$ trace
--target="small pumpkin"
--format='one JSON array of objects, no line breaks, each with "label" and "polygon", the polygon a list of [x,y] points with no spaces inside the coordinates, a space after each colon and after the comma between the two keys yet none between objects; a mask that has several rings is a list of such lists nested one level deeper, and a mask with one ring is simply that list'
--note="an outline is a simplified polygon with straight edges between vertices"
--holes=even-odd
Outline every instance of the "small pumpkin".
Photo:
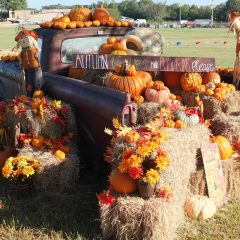
[{"label": "small pumpkin", "polygon": [[114,169],[111,173],[109,179],[110,184],[115,191],[119,193],[126,194],[132,193],[137,191],[137,185],[136,183],[129,175],[124,173],[120,173],[117,169]]},{"label": "small pumpkin", "polygon": [[128,27],[128,22],[126,21],[122,21],[121,24],[122,27]]},{"label": "small pumpkin", "polygon": [[43,136],[39,135],[34,137],[33,136],[31,143],[34,148],[39,148],[37,149],[43,148],[45,139]]},{"label": "small pumpkin", "polygon": [[89,27],[93,25],[93,22],[91,21],[84,21],[86,22],[82,22],[84,23],[84,27]]},{"label": "small pumpkin", "polygon": [[112,51],[113,53],[114,49],[113,44],[105,43],[103,44],[99,47],[98,54],[111,54]]},{"label": "small pumpkin", "polygon": [[117,50],[126,50],[125,45],[121,42],[115,42],[114,45],[114,49]]},{"label": "small pumpkin", "polygon": [[63,22],[59,22],[57,25],[57,28],[63,30],[67,28],[68,23]]},{"label": "small pumpkin", "polygon": [[91,10],[89,8],[75,7],[77,8],[73,8],[68,15],[71,21],[86,21],[91,20]]},{"label": "small pumpkin", "polygon": [[92,17],[94,21],[95,20],[99,20],[101,24],[101,25],[105,25],[108,22],[110,15],[109,13],[103,6],[102,4],[101,6],[95,9]]},{"label": "small pumpkin", "polygon": [[119,27],[121,27],[121,22],[119,21],[114,21],[114,26]]},{"label": "small pumpkin", "polygon": [[96,27],[99,27],[100,25],[100,21],[98,20],[94,20],[93,22],[92,20],[92,25]]},{"label": "small pumpkin", "polygon": [[65,15],[61,17],[57,20],[61,22],[67,23],[71,21],[68,15]]},{"label": "small pumpkin", "polygon": [[165,120],[164,123],[164,127],[173,128],[175,127],[175,122],[172,120]]},{"label": "small pumpkin", "polygon": [[226,91],[225,92],[219,91],[216,92],[215,90],[214,97],[214,98],[218,100],[218,101],[222,101],[225,100],[226,96],[226,93],[225,95]]},{"label": "small pumpkin", "polygon": [[228,86],[227,86],[230,90],[231,91],[236,91],[236,87],[232,84],[228,84]]},{"label": "small pumpkin", "polygon": [[201,85],[196,86],[194,89],[196,93],[206,92],[205,91],[206,89],[205,85],[201,84]]},{"label": "small pumpkin", "polygon": [[132,143],[137,142],[140,137],[139,133],[133,130],[131,131],[130,131],[125,135],[124,140],[128,143]]},{"label": "small pumpkin", "polygon": [[184,207],[186,212],[188,216],[189,217],[193,219],[205,219],[203,220],[210,218],[215,214],[216,210],[216,206],[212,199],[207,198],[209,197],[203,196],[194,195],[194,196],[189,197],[186,199]]},{"label": "small pumpkin", "polygon": [[140,104],[144,102],[144,97],[140,95],[139,96],[135,96],[133,99],[134,102],[138,104]]},{"label": "small pumpkin", "polygon": [[206,89],[205,92],[205,93],[207,96],[211,96],[214,95],[214,90],[210,89]]},{"label": "small pumpkin", "polygon": [[197,114],[193,114],[189,116],[187,116],[185,112],[182,110],[178,110],[174,112],[175,115],[177,119],[182,121],[186,123],[189,126],[193,126],[199,123],[200,120],[198,115]]},{"label": "small pumpkin", "polygon": [[212,82],[216,84],[221,82],[221,78],[219,74],[216,72],[207,72],[203,74],[202,77],[202,83],[204,84],[208,84],[206,83]]},{"label": "small pumpkin", "polygon": [[127,69],[126,70],[126,74],[129,76],[133,76],[137,74],[137,69],[136,71],[135,65],[129,65]]},{"label": "small pumpkin", "polygon": [[175,128],[183,129],[181,128],[187,128],[187,124],[184,122],[180,120],[177,120],[175,123]]},{"label": "small pumpkin", "polygon": [[202,81],[202,78],[200,74],[198,73],[192,72],[188,72],[190,73],[186,73],[182,74],[180,82],[181,84],[182,89],[185,91],[192,91],[194,90],[196,86],[201,85]]},{"label": "small pumpkin", "polygon": [[133,22],[128,22],[128,27],[133,27],[135,23]]},{"label": "small pumpkin", "polygon": [[107,26],[112,27],[114,26],[114,21],[110,21],[110,19],[107,23]]},{"label": "small pumpkin", "polygon": [[110,37],[107,39],[107,43],[112,44],[114,44],[116,41],[116,37]]},{"label": "small pumpkin", "polygon": [[60,161],[64,161],[66,158],[66,156],[64,152],[60,150],[57,150],[54,154],[54,156],[60,160]]},{"label": "small pumpkin", "polygon": [[83,28],[84,27],[84,23],[81,21],[77,21],[76,23],[76,27],[79,28]]},{"label": "small pumpkin", "polygon": [[164,83],[161,81],[155,81],[153,84],[153,88],[158,91],[161,90],[165,89],[164,88]]},{"label": "small pumpkin", "polygon": [[225,160],[231,157],[232,153],[232,147],[230,143],[224,136],[218,135],[219,136],[214,136],[211,140],[212,142],[217,143],[218,147],[219,147],[219,151],[221,159],[221,160]]},{"label": "small pumpkin", "polygon": [[146,100],[150,101],[151,102],[155,102],[161,104],[167,103],[170,95],[170,92],[168,88],[166,87],[165,87],[161,90],[157,90],[152,87],[147,87],[145,91],[145,96]]},{"label": "small pumpkin", "polygon": [[66,27],[70,29],[75,29],[76,27],[76,21],[72,21],[66,24],[68,25]]},{"label": "small pumpkin", "polygon": [[212,82],[207,83],[205,86],[206,86],[206,90],[207,89],[215,90],[216,86],[216,84]]},{"label": "small pumpkin", "polygon": [[220,82],[216,84],[216,88],[227,88],[228,84],[223,82]]}]

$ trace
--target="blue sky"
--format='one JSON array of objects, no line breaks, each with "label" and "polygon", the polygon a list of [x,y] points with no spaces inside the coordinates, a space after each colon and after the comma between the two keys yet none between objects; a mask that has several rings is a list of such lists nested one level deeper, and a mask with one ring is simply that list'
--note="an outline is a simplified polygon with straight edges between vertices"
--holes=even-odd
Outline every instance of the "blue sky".
[{"label": "blue sky", "polygon": [[[58,4],[74,5],[89,4],[93,3],[98,1],[97,0],[93,1],[93,0],[54,0],[27,0],[28,4],[28,7],[33,8],[35,8],[40,9],[42,5],[43,6],[51,4]],[[211,4],[212,1],[210,0],[203,0],[199,1],[193,0],[166,0],[166,3],[168,5],[175,3],[187,4],[191,5],[193,4],[200,5],[207,5]],[[213,4],[216,5],[226,2],[226,0],[213,0]],[[165,2],[164,0],[155,0],[155,2]]]}]

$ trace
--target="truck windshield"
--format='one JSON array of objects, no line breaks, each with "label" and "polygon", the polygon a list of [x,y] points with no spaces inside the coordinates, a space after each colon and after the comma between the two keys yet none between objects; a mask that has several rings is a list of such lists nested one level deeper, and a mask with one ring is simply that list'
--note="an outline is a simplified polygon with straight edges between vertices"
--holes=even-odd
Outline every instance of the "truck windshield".
[{"label": "truck windshield", "polygon": [[62,42],[61,51],[61,61],[64,63],[71,63],[73,58],[73,54],[76,53],[92,54],[97,53],[99,48],[102,44],[107,42],[107,40],[108,36],[97,36],[95,37],[85,37],[69,39],[65,40]]}]

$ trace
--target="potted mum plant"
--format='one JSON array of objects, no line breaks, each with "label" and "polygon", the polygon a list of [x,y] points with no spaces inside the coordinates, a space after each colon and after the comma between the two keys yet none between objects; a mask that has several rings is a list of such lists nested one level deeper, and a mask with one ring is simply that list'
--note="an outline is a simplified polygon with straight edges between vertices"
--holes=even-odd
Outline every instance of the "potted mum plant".
[{"label": "potted mum plant", "polygon": [[20,155],[15,157],[11,157],[6,160],[5,164],[2,169],[2,173],[3,177],[9,180],[14,183],[14,185],[18,193],[18,197],[20,195],[24,197],[27,197],[31,192],[33,184],[32,180],[35,175],[39,173],[40,173],[41,169],[40,163],[36,160],[32,158],[26,156],[22,156]]}]

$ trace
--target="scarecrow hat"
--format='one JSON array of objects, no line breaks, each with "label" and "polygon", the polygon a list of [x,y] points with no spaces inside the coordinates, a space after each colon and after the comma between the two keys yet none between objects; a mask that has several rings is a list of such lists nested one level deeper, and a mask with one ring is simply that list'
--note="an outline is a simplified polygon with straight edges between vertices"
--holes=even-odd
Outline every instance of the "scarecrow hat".
[{"label": "scarecrow hat", "polygon": [[32,30],[28,30],[23,28],[17,35],[15,38],[15,42],[16,41],[18,42],[21,38],[21,37],[25,35],[25,36],[29,36],[33,37],[36,41],[38,40],[38,36],[36,32]]}]

